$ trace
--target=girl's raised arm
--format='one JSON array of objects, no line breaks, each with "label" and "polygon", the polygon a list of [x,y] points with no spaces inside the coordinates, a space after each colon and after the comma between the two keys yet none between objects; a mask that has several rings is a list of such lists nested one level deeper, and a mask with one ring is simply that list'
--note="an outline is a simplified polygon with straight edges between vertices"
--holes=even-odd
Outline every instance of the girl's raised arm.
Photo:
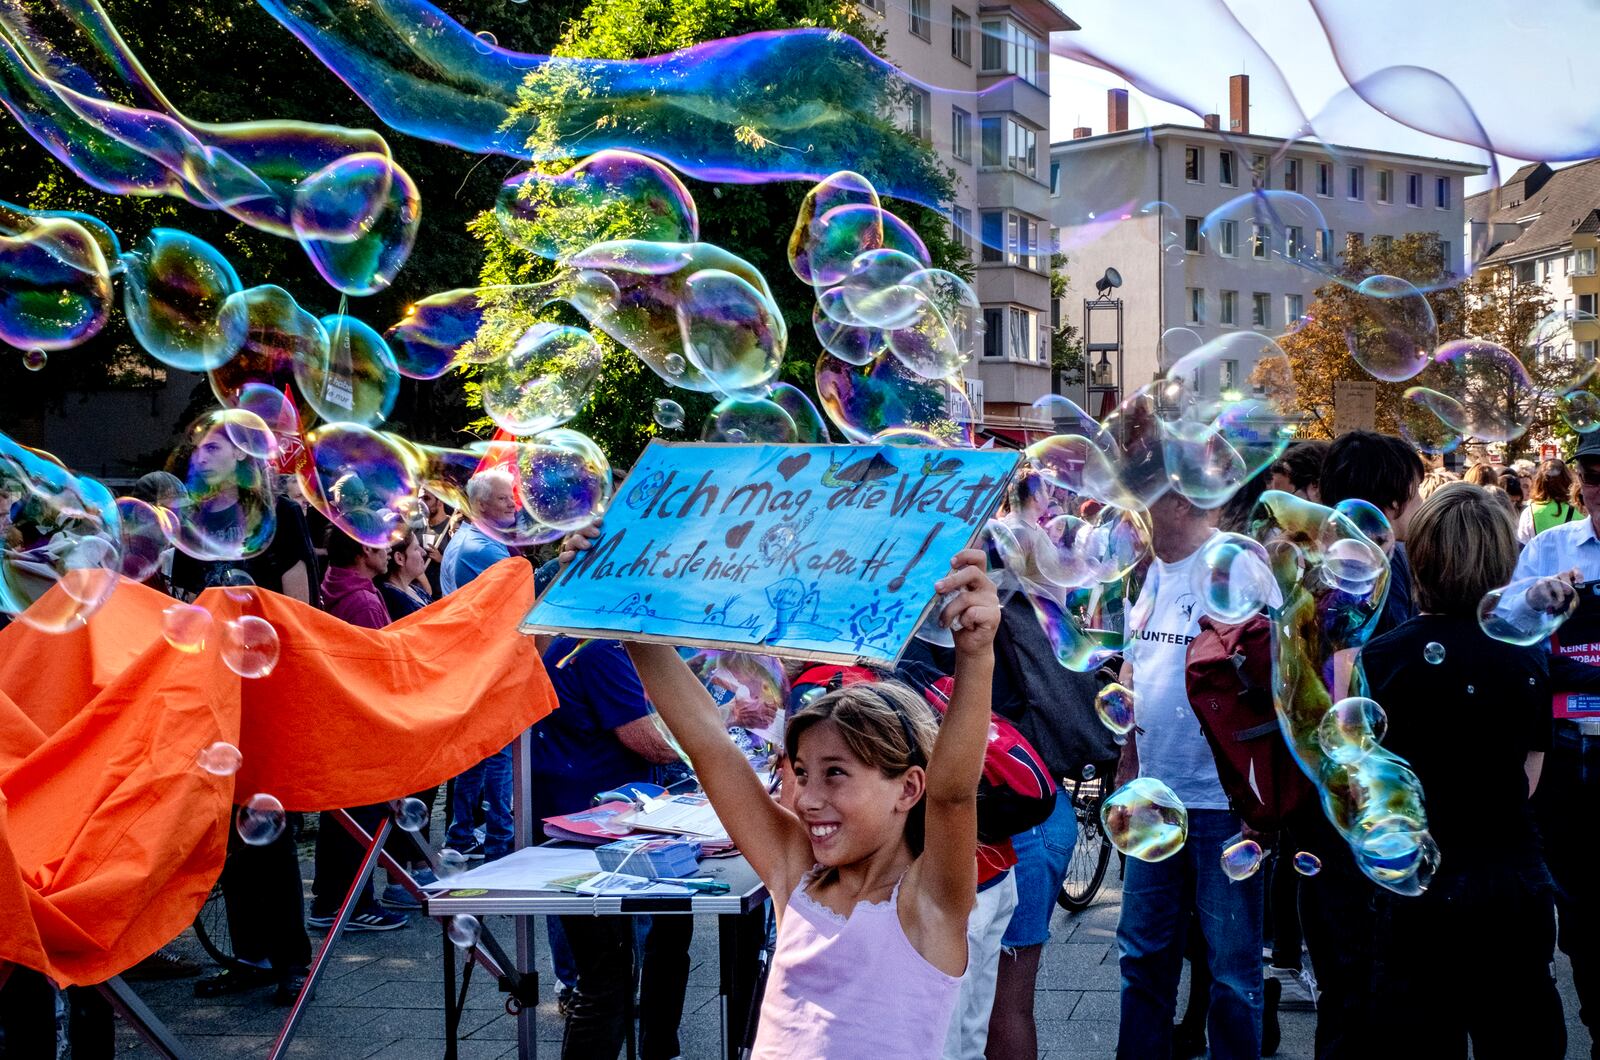
[{"label": "girl's raised arm", "polygon": [[730,739],[709,694],[671,645],[636,642],[624,644],[639,674],[648,697],[691,760],[700,781],[726,830],[780,905],[813,862],[810,841],[798,817],[780,806],[770,795],[743,754]]}]

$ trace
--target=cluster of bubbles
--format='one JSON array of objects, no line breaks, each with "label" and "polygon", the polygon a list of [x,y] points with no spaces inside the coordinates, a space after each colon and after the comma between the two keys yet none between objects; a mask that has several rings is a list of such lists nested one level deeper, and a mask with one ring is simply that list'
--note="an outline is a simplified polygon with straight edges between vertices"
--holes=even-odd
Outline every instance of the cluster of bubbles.
[{"label": "cluster of bubbles", "polygon": [[[206,209],[220,210],[259,230],[298,241],[326,281],[346,295],[368,295],[387,287],[410,254],[421,218],[420,194],[410,176],[395,162],[384,139],[375,132],[293,121],[209,123],[190,120],[169,102],[97,3],[88,0],[64,0],[54,6],[65,18],[65,31],[51,34],[40,28],[47,23],[12,13],[0,16],[0,71],[6,84],[0,102],[29,135],[87,184],[115,194],[172,195]],[[16,208],[0,207],[0,229],[9,239],[0,248],[0,268],[20,270],[44,290],[70,292],[59,306],[45,311],[58,342],[79,331],[78,342],[103,326],[111,272],[119,256],[82,217],[34,215],[19,232]]]}]

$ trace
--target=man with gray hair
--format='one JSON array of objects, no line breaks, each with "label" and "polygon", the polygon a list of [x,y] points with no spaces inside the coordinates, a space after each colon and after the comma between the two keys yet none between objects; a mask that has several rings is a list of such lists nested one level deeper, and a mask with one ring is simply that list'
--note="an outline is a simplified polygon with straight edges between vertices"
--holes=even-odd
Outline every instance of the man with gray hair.
[{"label": "man with gray hair", "polygon": [[[512,816],[512,747],[506,748],[455,778],[446,845],[468,859],[495,859],[511,852],[513,839]],[[494,467],[479,472],[469,480],[466,492],[473,519],[463,523],[452,537],[441,560],[440,591],[447,594],[466,584],[496,563],[513,555],[510,547],[483,531],[478,521],[509,531],[514,526],[519,508],[514,479],[505,468]],[[480,842],[475,832],[476,811],[481,802],[485,807],[485,835]]]}]

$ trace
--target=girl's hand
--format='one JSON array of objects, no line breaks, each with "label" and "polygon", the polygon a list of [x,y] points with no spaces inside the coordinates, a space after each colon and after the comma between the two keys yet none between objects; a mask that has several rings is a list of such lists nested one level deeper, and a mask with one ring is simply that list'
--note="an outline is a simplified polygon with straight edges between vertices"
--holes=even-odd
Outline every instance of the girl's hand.
[{"label": "girl's hand", "polygon": [[951,561],[952,572],[934,585],[939,594],[957,594],[943,608],[939,617],[940,625],[951,630],[958,655],[979,655],[991,652],[993,641],[1000,623],[1000,605],[994,585],[985,572],[986,558],[982,550],[968,549],[957,554]]},{"label": "girl's hand", "polygon": [[559,567],[563,569],[581,552],[590,549],[593,543],[601,535],[597,525],[592,524],[568,534],[563,540],[558,556]]}]

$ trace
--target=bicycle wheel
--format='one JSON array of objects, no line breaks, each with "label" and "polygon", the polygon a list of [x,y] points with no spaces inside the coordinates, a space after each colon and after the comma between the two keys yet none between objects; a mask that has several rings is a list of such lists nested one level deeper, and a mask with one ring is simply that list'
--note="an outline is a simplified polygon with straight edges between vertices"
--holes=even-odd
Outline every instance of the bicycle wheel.
[{"label": "bicycle wheel", "polygon": [[1058,905],[1070,912],[1079,912],[1090,905],[1103,883],[1109,863],[1112,847],[1102,827],[1099,814],[1102,795],[1098,779],[1081,784],[1073,799],[1078,825],[1077,838],[1065,878],[1057,897]]},{"label": "bicycle wheel", "polygon": [[223,968],[240,967],[242,963],[234,957],[222,889],[220,882],[215,885],[193,924],[195,935],[202,948],[215,963]]}]

